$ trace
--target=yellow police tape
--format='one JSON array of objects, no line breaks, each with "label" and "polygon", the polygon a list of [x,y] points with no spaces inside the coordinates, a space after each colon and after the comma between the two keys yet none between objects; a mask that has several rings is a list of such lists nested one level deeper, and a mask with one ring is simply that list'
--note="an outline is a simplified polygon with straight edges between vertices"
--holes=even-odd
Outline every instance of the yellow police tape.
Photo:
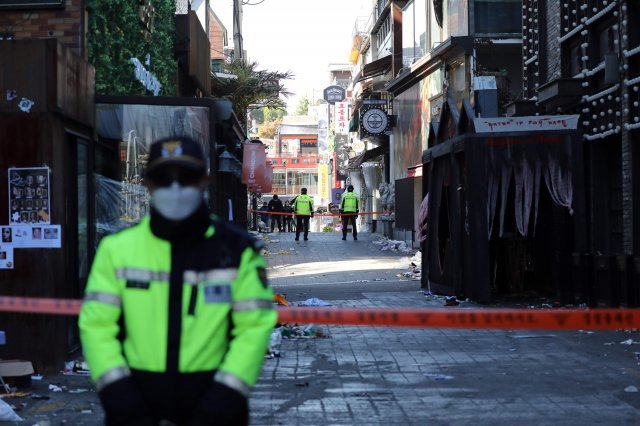
[{"label": "yellow police tape", "polygon": [[[278,307],[278,322],[283,323],[304,323],[327,324],[435,328],[508,329],[577,330],[581,329],[600,330],[635,329],[640,328],[640,309],[558,309],[540,310],[518,309],[467,309],[445,308],[360,308]],[[78,315],[82,300],[0,296],[0,312],[63,315]]]}]

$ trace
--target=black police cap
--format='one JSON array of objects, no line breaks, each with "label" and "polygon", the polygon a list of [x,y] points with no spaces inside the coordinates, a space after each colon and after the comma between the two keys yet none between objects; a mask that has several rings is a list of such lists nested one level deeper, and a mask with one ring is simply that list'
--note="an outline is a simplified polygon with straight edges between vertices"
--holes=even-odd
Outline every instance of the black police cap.
[{"label": "black police cap", "polygon": [[168,138],[157,141],[151,145],[150,149],[146,174],[149,176],[162,171],[165,167],[172,166],[177,166],[200,172],[204,174],[206,171],[206,161],[201,147],[199,143],[190,138],[181,136]]}]

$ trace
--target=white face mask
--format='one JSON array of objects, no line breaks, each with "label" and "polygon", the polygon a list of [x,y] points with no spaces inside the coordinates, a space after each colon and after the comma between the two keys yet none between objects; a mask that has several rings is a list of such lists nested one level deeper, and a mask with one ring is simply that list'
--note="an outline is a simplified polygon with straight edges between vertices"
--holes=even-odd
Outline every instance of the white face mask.
[{"label": "white face mask", "polygon": [[203,192],[200,188],[193,186],[181,186],[178,182],[174,182],[168,187],[157,188],[151,195],[151,203],[157,212],[167,219],[175,221],[183,220],[196,211],[202,202],[203,198]]}]

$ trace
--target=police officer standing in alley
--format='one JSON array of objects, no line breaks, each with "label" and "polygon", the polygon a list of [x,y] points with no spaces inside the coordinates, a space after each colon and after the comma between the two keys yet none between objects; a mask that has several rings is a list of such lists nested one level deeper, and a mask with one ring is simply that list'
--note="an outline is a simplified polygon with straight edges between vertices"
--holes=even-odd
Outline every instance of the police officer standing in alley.
[{"label": "police officer standing in alley", "polygon": [[304,228],[304,240],[308,241],[309,221],[313,216],[313,199],[307,193],[307,188],[302,188],[300,195],[296,196],[294,200],[292,200],[293,204],[294,213],[296,217],[296,235],[295,240],[298,241],[301,232]]},{"label": "police officer standing in alley", "polygon": [[269,201],[268,206],[268,210],[271,214],[271,218],[270,227],[272,234],[275,226],[277,224],[278,231],[283,232],[282,219],[284,217],[280,214],[284,212],[284,206],[281,200],[279,199],[277,194],[274,194],[272,200]]},{"label": "police officer standing in alley", "polygon": [[107,425],[158,425],[167,423],[192,426],[217,425],[247,425],[249,420],[248,396],[259,375],[271,332],[276,322],[277,314],[273,307],[273,292],[267,284],[264,258],[259,252],[260,246],[245,230],[211,216],[203,197],[208,184],[205,158],[199,144],[189,138],[177,137],[159,141],[151,145],[145,179],[151,198],[151,213],[137,225],[104,238],[101,242],[93,263],[79,320],[83,350],[105,412]]},{"label": "police officer standing in alley", "polygon": [[357,241],[357,232],[356,221],[360,206],[360,200],[358,194],[354,192],[354,186],[349,185],[346,192],[342,194],[339,211],[342,216],[342,231],[343,235],[342,240],[346,240],[348,224],[352,223],[352,229],[353,239]]}]

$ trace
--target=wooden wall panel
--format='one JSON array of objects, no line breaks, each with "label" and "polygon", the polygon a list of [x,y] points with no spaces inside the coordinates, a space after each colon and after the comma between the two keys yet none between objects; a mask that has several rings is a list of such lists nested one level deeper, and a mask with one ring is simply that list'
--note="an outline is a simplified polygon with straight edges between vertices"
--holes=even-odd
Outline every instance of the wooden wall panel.
[{"label": "wooden wall panel", "polygon": [[[67,288],[73,279],[72,272],[67,268],[68,246],[65,242],[66,225],[65,172],[65,134],[61,123],[49,114],[23,114],[25,115],[5,114],[0,115],[0,224],[7,224],[9,219],[7,172],[8,167],[38,167],[47,166],[51,167],[50,184],[51,223],[63,225],[63,249],[14,249],[14,270],[0,270],[0,294],[39,297],[69,297]],[[41,315],[0,313],[0,328],[7,333],[7,345],[0,347],[0,358],[20,358],[32,361],[39,371],[60,369],[68,350],[68,334],[71,318],[59,318]]]},{"label": "wooden wall panel", "polygon": [[11,58],[11,61],[0,61],[0,87],[10,90],[16,90],[17,98],[9,102],[0,102],[0,113],[5,112],[14,113],[21,112],[18,105],[23,97],[35,102],[28,114],[43,112],[58,112],[83,124],[93,127],[95,122],[94,104],[95,90],[95,70],[92,66],[53,39],[41,40],[24,40],[0,41],[0,58]]}]

